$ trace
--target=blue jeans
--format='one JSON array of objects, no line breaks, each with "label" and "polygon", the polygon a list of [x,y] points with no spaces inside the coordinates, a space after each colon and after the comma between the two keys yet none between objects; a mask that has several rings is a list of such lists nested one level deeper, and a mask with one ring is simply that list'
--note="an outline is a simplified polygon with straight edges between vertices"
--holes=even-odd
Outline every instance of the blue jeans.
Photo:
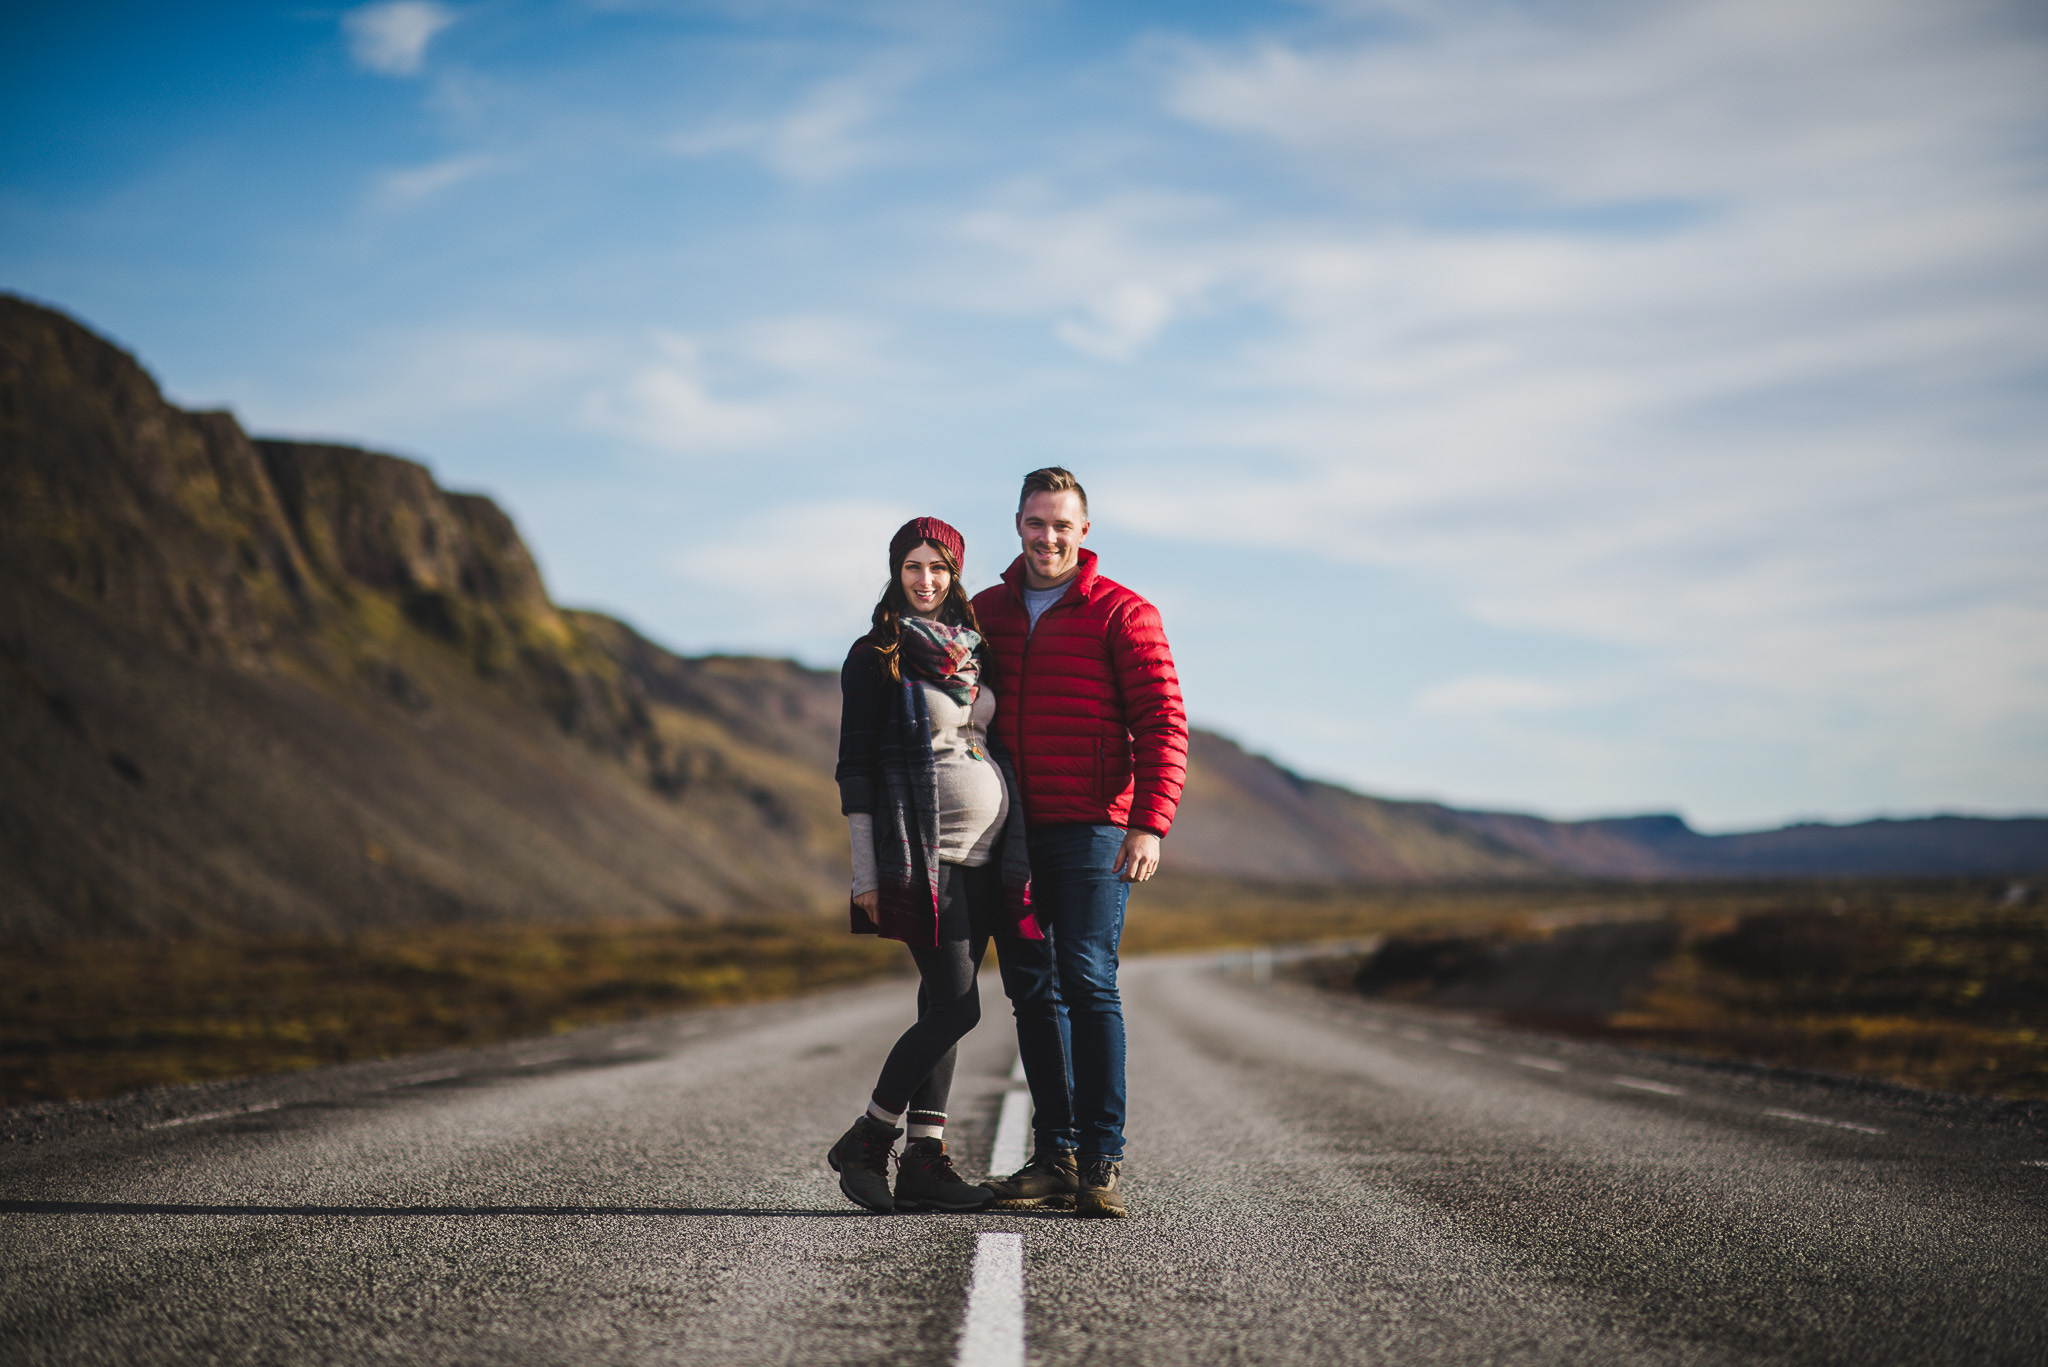
[{"label": "blue jeans", "polygon": [[1037,941],[1005,936],[998,942],[1001,977],[1015,1013],[1020,1055],[1034,1101],[1037,1151],[1077,1150],[1081,1159],[1122,1159],[1124,1151],[1126,1037],[1117,982],[1118,950],[1129,888],[1112,870],[1126,832],[1118,826],[1072,824],[1036,827],[1029,830],[1033,908],[1047,938]]}]

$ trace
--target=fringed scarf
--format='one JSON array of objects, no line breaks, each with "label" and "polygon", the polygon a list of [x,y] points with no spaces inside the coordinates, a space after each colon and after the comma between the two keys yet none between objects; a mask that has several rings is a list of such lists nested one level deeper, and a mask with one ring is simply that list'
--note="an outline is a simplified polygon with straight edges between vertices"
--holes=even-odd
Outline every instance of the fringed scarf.
[{"label": "fringed scarf", "polygon": [[[872,824],[879,881],[877,911],[872,918],[853,905],[851,929],[926,947],[937,945],[939,819],[936,772],[927,699],[914,676],[922,672],[912,641],[930,641],[935,648],[950,637],[911,631],[909,618],[901,639],[912,667],[897,689],[879,740],[880,773]],[[1044,939],[1031,908],[1030,869],[1023,802],[1012,764],[991,736],[989,760],[997,765],[1008,792],[1008,812],[997,852],[1005,894],[1005,912],[995,932],[1027,939]],[[957,700],[970,702],[980,664],[973,654],[979,635],[964,628],[938,627],[937,631],[969,642],[965,661],[947,651],[947,674],[970,694]]]},{"label": "fringed scarf", "polygon": [[969,628],[911,616],[901,618],[899,638],[902,661],[915,675],[941,689],[963,706],[971,705],[976,695],[980,664],[976,653],[982,641],[981,635]]}]

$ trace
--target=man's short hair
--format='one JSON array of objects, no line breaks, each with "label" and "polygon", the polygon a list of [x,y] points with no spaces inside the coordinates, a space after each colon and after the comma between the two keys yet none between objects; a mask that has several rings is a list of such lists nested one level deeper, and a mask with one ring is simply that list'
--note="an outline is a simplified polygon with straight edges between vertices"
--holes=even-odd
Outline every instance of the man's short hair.
[{"label": "man's short hair", "polygon": [[1088,500],[1084,489],[1072,473],[1062,467],[1045,467],[1031,472],[1024,477],[1018,505],[1018,515],[1021,516],[1024,505],[1033,494],[1073,491],[1081,502],[1084,518],[1088,517]]}]

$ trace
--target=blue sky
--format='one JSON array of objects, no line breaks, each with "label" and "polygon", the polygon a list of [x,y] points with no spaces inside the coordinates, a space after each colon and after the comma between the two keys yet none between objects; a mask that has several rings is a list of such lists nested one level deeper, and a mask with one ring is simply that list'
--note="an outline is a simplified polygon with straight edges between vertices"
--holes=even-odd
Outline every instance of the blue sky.
[{"label": "blue sky", "polygon": [[2048,811],[2048,18],[2030,0],[1615,0],[1266,3],[451,2],[431,4],[9,7],[0,36],[0,285],[61,306],[137,351],[180,403],[233,408],[253,431],[347,439],[425,459],[447,485],[491,492],[520,520],[560,601],[612,610],[677,649],[767,651],[830,665],[865,621],[894,525],[928,511],[964,529],[977,586],[1009,562],[1016,478],[1044,462],[1070,465],[1090,487],[1104,569],[1162,605],[1195,718],[1303,770],[1370,790],[1573,816],[1676,809],[1710,830],[1883,813]]}]

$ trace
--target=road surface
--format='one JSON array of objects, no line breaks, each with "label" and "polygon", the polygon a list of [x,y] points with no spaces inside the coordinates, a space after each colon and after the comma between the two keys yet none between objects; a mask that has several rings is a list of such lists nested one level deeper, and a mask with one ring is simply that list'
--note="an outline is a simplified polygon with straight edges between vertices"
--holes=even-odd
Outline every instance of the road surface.
[{"label": "road surface", "polygon": [[[1,1117],[0,1362],[13,1363],[1018,1363],[2048,1363],[2048,1133],[1991,1106],[1687,1064],[1386,1009],[1222,971],[1212,959],[1157,959],[1126,965],[1132,1101],[1129,1221],[1084,1223],[1056,1213],[869,1216],[839,1197],[821,1154],[856,1113],[911,1000],[905,981],[790,1003],[699,1012],[535,1042],[168,1093],[60,1115],[18,1111]],[[985,1023],[963,1048],[952,1143],[965,1171],[985,1172],[1015,1057],[998,988],[987,983]]]}]

